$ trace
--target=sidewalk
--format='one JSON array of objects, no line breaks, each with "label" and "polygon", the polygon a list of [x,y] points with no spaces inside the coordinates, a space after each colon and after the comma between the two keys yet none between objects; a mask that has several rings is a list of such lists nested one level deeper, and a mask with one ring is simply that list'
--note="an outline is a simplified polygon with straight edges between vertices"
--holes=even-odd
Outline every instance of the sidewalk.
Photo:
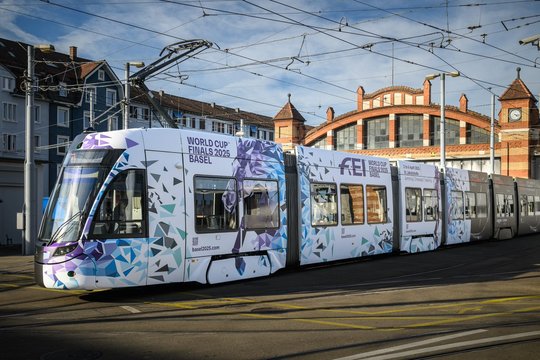
[{"label": "sidewalk", "polygon": [[12,256],[21,255],[22,257],[22,247],[19,243],[18,245],[0,245],[0,257],[5,256]]}]

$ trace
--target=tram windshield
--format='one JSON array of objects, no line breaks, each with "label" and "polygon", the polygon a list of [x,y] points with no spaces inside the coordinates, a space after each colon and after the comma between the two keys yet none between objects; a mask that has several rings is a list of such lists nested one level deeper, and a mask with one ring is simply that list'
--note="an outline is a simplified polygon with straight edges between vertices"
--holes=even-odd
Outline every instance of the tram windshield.
[{"label": "tram windshield", "polygon": [[70,158],[63,169],[53,192],[45,213],[39,235],[39,239],[48,243],[77,241],[79,237],[88,213],[103,182],[122,150],[78,150],[69,154]]}]

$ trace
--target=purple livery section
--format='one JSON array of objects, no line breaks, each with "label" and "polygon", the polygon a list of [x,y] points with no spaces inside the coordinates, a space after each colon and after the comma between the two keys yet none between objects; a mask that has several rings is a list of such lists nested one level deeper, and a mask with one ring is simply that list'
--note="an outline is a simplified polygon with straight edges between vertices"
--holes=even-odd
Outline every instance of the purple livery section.
[{"label": "purple livery section", "polygon": [[387,159],[302,147],[297,147],[299,190],[301,215],[300,244],[300,264],[309,264],[392,252],[393,246],[393,226],[392,215],[389,211],[393,206],[391,175],[390,165]]},{"label": "purple livery section", "polygon": [[[144,285],[186,281],[217,282],[267,275],[285,266],[286,238],[285,182],[282,147],[270,142],[211,134],[167,129],[135,130],[88,134],[68,155],[48,211],[51,218],[43,223],[41,233],[49,236],[42,241],[36,261],[42,284],[47,287],[66,289],[86,289]],[[80,193],[81,187],[71,186],[72,194],[68,196],[63,189],[70,184],[83,182],[91,182],[95,189]],[[114,224],[115,203],[124,204],[124,220]],[[108,164],[104,159],[108,156],[118,156]]]}]

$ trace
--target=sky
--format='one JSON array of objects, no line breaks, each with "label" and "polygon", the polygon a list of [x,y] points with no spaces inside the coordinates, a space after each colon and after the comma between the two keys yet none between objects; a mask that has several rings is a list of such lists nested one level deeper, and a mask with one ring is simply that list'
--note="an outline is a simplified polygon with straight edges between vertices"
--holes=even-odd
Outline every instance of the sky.
[{"label": "sky", "polygon": [[[356,91],[361,85],[367,94],[389,86],[422,88],[425,75],[460,70],[461,77],[446,79],[446,104],[458,106],[461,94],[467,94],[470,109],[489,116],[491,93],[499,97],[517,76],[516,68],[521,67],[521,78],[537,99],[540,92],[540,50],[531,44],[520,45],[519,40],[540,34],[540,0],[289,0],[0,0],[0,37],[32,44],[53,44],[58,52],[69,53],[69,46],[77,46],[79,56],[94,60],[106,60],[123,82],[126,61],[144,61],[147,65],[158,59],[161,51],[167,45],[193,39],[203,39],[213,43],[211,47],[161,73],[147,82],[149,88],[185,97],[273,117],[287,102],[288,96],[310,125],[317,125],[325,121],[327,108],[333,107],[337,116],[356,109]],[[432,81],[432,101],[438,103],[440,98],[440,79]]]}]

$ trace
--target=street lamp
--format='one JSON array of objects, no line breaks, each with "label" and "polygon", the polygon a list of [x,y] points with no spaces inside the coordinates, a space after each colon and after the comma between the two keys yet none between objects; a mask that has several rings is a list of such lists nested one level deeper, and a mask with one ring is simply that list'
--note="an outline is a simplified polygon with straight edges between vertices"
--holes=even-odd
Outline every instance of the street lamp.
[{"label": "street lamp", "polygon": [[22,250],[22,255],[30,255],[34,254],[34,249],[33,245],[36,237],[37,223],[36,184],[35,173],[34,150],[34,91],[34,63],[35,47],[45,53],[52,52],[55,50],[53,45],[27,45],[27,76],[25,82],[26,101],[25,126],[25,151],[24,174],[24,205],[23,209],[24,217],[24,240]]},{"label": "street lamp", "polygon": [[135,66],[133,67],[141,68],[145,66],[145,62],[141,62],[131,61],[132,62],[127,62],[125,65],[125,86],[124,109],[123,129],[128,129],[129,117],[129,105],[130,93],[129,95],[130,89],[129,80],[130,66]]},{"label": "street lamp", "polygon": [[440,165],[442,172],[445,173],[445,165],[446,155],[445,132],[445,78],[447,74],[452,77],[456,77],[460,76],[460,71],[453,71],[455,72],[432,74],[428,75],[424,78],[427,80],[432,80],[440,76],[441,81],[440,104]]}]

